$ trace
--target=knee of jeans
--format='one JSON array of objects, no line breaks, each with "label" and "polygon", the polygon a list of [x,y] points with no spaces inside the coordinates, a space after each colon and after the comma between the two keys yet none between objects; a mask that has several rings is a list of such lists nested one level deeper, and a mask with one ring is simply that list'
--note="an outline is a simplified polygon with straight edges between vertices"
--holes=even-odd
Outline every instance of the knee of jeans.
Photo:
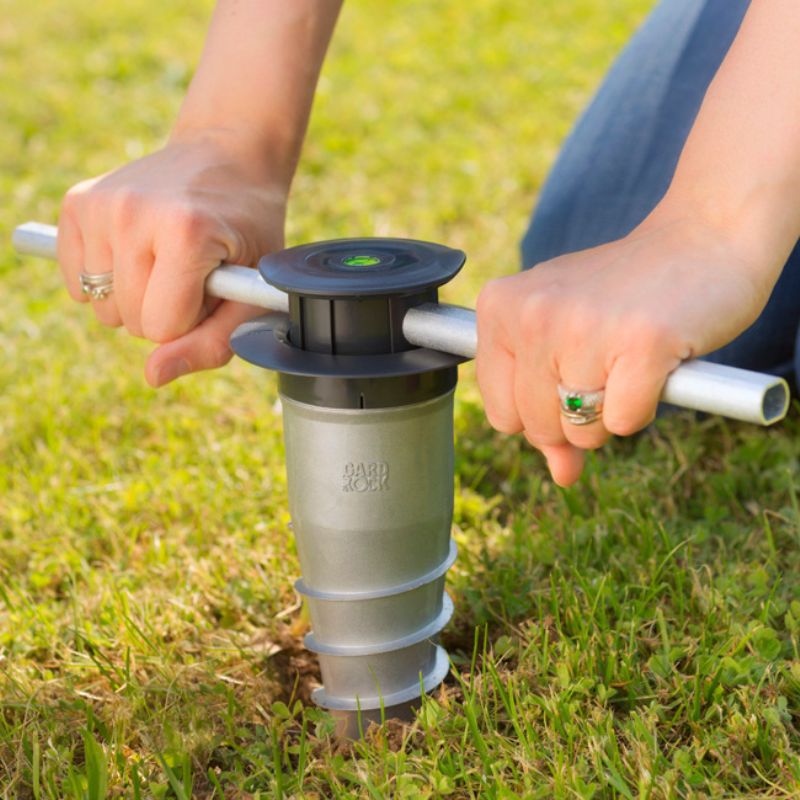
[{"label": "knee of jeans", "polygon": [[794,357],[794,365],[793,386],[797,395],[800,396],[800,327],[798,327],[795,346]]},{"label": "knee of jeans", "polygon": [[535,222],[532,220],[520,243],[520,269],[525,270],[531,268],[545,259],[541,258],[539,254],[542,249],[537,239],[538,232],[536,229]]},{"label": "knee of jeans", "polygon": [[520,243],[521,269],[527,269],[570,251],[565,248],[565,238],[568,228],[569,202],[566,197],[553,197],[551,193],[546,193],[541,196],[540,201],[532,216],[527,229]]},{"label": "knee of jeans", "polygon": [[626,235],[648,215],[660,196],[651,183],[621,197],[614,187],[601,183],[596,186],[581,186],[579,182],[561,180],[556,191],[549,185],[542,194],[521,244],[522,270],[548,260],[616,240]]}]

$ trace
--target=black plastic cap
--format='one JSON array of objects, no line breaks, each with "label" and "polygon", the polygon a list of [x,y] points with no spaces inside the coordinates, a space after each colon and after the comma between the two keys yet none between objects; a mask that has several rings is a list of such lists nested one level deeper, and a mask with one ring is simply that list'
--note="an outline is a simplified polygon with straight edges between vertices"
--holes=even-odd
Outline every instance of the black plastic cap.
[{"label": "black plastic cap", "polygon": [[286,314],[274,312],[244,323],[235,330],[230,341],[231,347],[238,356],[251,363],[278,372],[282,393],[296,400],[323,407],[361,409],[391,407],[426,401],[452,390],[457,382],[457,365],[465,361],[464,357],[422,348],[417,348],[401,352],[367,355],[334,355],[299,349],[289,341],[290,322]]},{"label": "black plastic cap", "polygon": [[413,240],[382,238],[362,238],[329,241],[298,246],[262,258],[258,268],[266,281],[289,294],[289,315],[269,315],[241,326],[231,337],[231,346],[241,358],[281,374],[281,392],[299,401],[327,407],[364,409],[406,405],[424,401],[452,390],[457,379],[457,365],[465,360],[461,356],[420,348],[405,340],[402,322],[408,310],[425,303],[437,303],[437,288],[454,277],[465,263],[465,253],[441,245]]},{"label": "black plastic cap", "polygon": [[437,287],[451,280],[460,270],[466,259],[465,252],[437,244],[414,240],[387,238],[358,238],[334,240],[297,246],[263,257],[258,266],[261,275],[270,284],[289,293],[308,297],[351,298],[405,294],[417,294]]}]

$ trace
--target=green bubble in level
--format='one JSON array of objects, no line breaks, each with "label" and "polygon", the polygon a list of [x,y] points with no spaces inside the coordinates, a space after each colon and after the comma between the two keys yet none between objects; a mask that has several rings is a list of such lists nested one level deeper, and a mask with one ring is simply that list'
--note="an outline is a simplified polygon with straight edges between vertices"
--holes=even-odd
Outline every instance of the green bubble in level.
[{"label": "green bubble in level", "polygon": [[353,266],[362,267],[373,266],[380,263],[381,259],[379,257],[366,255],[353,255],[355,256],[350,256],[343,259],[343,263],[348,266]]}]

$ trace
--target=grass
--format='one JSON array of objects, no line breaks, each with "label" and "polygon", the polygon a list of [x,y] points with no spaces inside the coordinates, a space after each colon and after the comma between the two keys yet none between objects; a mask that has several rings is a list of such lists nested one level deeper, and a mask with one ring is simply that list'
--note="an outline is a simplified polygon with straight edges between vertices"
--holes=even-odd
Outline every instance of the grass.
[{"label": "grass", "polygon": [[[0,0],[3,117],[0,126],[0,281],[0,796],[10,798],[368,797],[609,798],[793,797],[800,795],[800,518],[796,480],[800,448],[797,418],[770,432],[715,419],[672,418],[591,458],[585,478],[569,491],[553,487],[537,454],[487,428],[469,367],[464,370],[457,405],[457,483],[454,533],[461,551],[449,584],[458,612],[443,638],[454,659],[452,673],[410,726],[392,722],[353,747],[333,742],[331,719],[307,702],[316,667],[299,644],[307,623],[290,586],[298,568],[289,530],[274,379],[240,362],[153,393],[140,375],[147,345],[99,326],[66,298],[53,264],[15,257],[7,243],[12,226],[25,219],[55,220],[60,195],[72,182],[148,151],[162,140],[196,61],[210,2],[100,4]],[[361,234],[409,235],[465,248],[469,269],[446,293],[447,300],[470,303],[484,279],[516,269],[516,249],[530,205],[564,134],[616,52],[650,5],[646,0],[475,0],[471,3],[373,0],[348,5],[325,72],[290,215],[291,242]]]}]

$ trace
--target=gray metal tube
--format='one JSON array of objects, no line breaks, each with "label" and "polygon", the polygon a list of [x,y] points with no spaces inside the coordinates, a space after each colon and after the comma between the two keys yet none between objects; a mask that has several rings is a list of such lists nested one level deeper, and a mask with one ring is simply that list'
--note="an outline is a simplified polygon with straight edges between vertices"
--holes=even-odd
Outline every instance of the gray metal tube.
[{"label": "gray metal tube", "polygon": [[16,227],[12,235],[12,244],[18,253],[56,260],[57,234],[57,227],[36,222],[29,222]]},{"label": "gray metal tube", "polygon": [[262,280],[254,269],[236,265],[227,265],[216,268],[206,279],[205,290],[210,296],[257,306],[270,310],[288,312],[289,308],[288,295]]},{"label": "gray metal tube", "polygon": [[[762,425],[771,425],[783,419],[788,411],[790,394],[786,380],[773,376],[695,360],[683,363],[668,377],[661,399],[673,405]],[[477,335],[474,310],[445,304],[425,304],[408,311],[403,321],[403,333],[408,341],[418,346],[449,352],[471,358],[476,355]],[[265,283],[253,269],[236,266],[221,266],[207,278],[206,289],[211,296],[247,303],[272,310],[286,311],[288,307],[287,295]],[[19,253],[55,258],[57,228],[31,221],[15,229],[12,243]]]},{"label": "gray metal tube", "polygon": [[403,333],[407,340],[418,346],[452,353],[471,358],[475,357],[477,350],[477,328],[475,311],[456,305],[426,303],[408,310],[403,320]]},{"label": "gray metal tube", "polygon": [[444,590],[445,573],[455,560],[456,548],[450,537],[453,507],[453,391],[430,400],[404,406],[373,409],[341,409],[309,405],[282,394],[289,508],[303,577],[296,586],[306,599],[314,631],[305,637],[305,646],[318,655],[324,686],[312,695],[317,704],[345,713],[404,705],[437,686],[448,670],[447,654],[434,641],[453,613],[453,605]]},{"label": "gray metal tube", "polygon": [[[713,363],[697,359],[685,362],[670,374],[662,391],[661,400],[672,405],[766,426],[782,420],[789,409],[790,392],[786,381],[780,377]],[[477,349],[477,329],[474,310],[442,304],[425,304],[409,310],[403,320],[403,332],[407,339],[418,345],[474,357]]]}]

